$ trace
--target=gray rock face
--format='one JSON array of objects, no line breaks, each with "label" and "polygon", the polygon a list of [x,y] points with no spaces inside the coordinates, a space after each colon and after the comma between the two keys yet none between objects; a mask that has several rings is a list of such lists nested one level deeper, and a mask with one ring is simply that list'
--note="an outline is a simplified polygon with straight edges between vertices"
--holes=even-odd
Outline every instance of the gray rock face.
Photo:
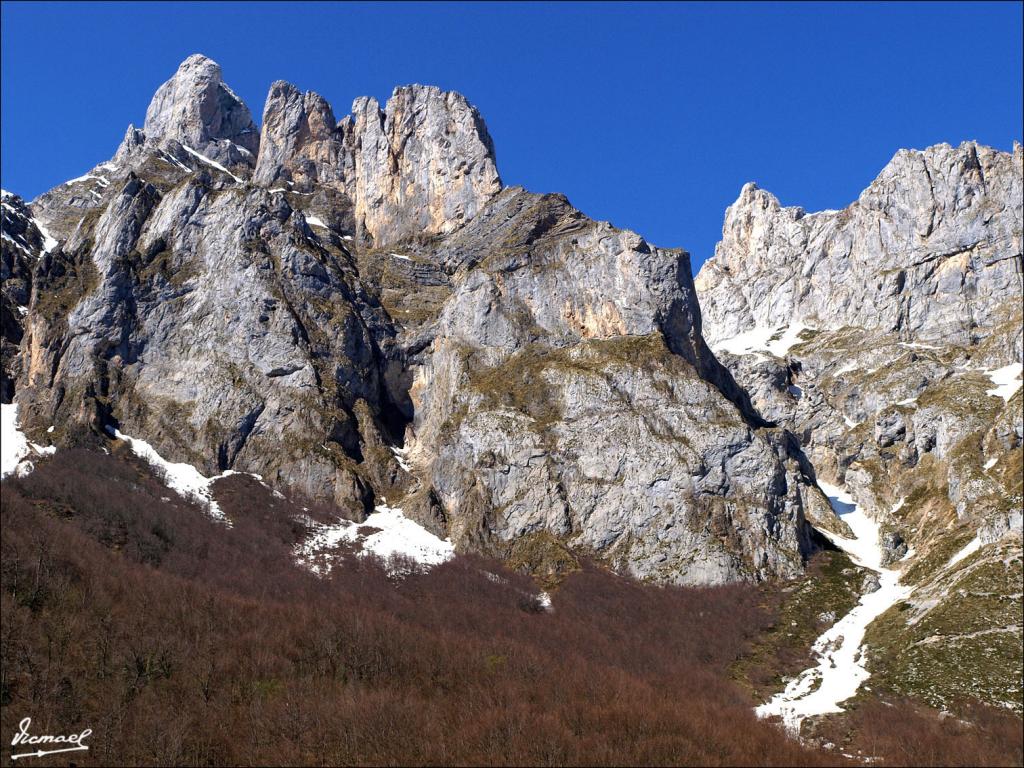
[{"label": "gray rock face", "polygon": [[[66,315],[48,316],[32,304],[24,347],[27,366],[19,396],[28,403],[29,422],[68,425],[82,418],[81,403],[110,398],[110,413],[89,405],[88,418],[115,421],[126,434],[144,436],[159,450],[211,473],[230,467],[265,475],[269,481],[335,502],[360,516],[372,497],[357,465],[361,433],[373,433],[384,398],[378,374],[381,354],[369,327],[386,337],[388,321],[367,304],[346,251],[314,236],[301,214],[260,188],[214,190],[208,178],[187,178],[163,195],[147,181],[131,175],[92,226],[84,225],[65,244],[66,251],[80,256],[92,279]],[[354,413],[360,400],[372,404],[362,424]]]},{"label": "gray rock face", "polygon": [[722,241],[695,281],[700,294],[705,333],[714,346],[734,347],[725,340],[754,329],[809,325],[781,360],[770,354],[770,345],[724,359],[737,379],[750,392],[754,405],[765,418],[793,429],[820,469],[841,476],[852,463],[869,507],[884,515],[887,500],[872,486],[916,466],[926,456],[949,466],[948,496],[962,517],[968,505],[992,490],[984,481],[965,482],[952,458],[964,440],[991,423],[999,399],[986,394],[985,377],[972,371],[993,370],[1021,361],[1022,150],[1018,143],[1011,155],[968,142],[957,149],[942,144],[922,152],[900,151],[870,187],[846,210],[807,215],[799,208],[781,208],[772,196],[748,184],[726,215]]},{"label": "gray rock face", "polygon": [[[248,108],[223,82],[220,65],[199,54],[194,54],[182,62],[174,76],[158,89],[147,110],[143,133],[151,139],[172,139],[219,162],[230,164],[239,148],[254,157],[259,147],[259,134]],[[234,153],[230,145],[235,145]]]},{"label": "gray rock face", "polygon": [[901,150],[856,201],[843,210],[806,214],[799,208],[782,208],[775,197],[749,183],[726,214],[722,240],[696,279],[705,317],[707,339],[713,344],[755,327],[780,328],[798,321],[817,329],[837,329],[846,325],[897,334],[903,341],[930,340],[969,342],[1006,319],[1006,304],[1021,298],[1022,150],[1018,143],[1010,154],[968,142],[956,148],[941,144],[922,151]]},{"label": "gray rock face", "polygon": [[540,196],[509,188],[437,252],[442,262],[468,270],[440,316],[430,362],[417,370],[414,385],[413,462],[429,466],[429,479],[454,522],[455,540],[477,546],[485,531],[496,549],[541,530],[647,578],[683,583],[720,583],[741,578],[764,578],[797,573],[810,546],[803,518],[804,500],[811,486],[784,436],[754,431],[728,396],[732,382],[703,345],[686,253],[653,248],[637,235],[586,219],[558,196]]},{"label": "gray rock face", "polygon": [[[501,188],[490,139],[477,111],[460,95],[418,85],[397,89],[383,110],[371,99],[356,99],[352,116],[337,122],[324,99],[279,81],[270,88],[257,156],[247,117],[210,61],[193,56],[155,98],[143,131],[130,126],[114,159],[33,201],[32,211],[62,242],[34,268],[16,396],[29,434],[53,427],[56,445],[103,440],[111,428],[147,440],[168,460],[189,462],[208,474],[229,469],[259,473],[270,484],[333,502],[358,519],[383,496],[464,549],[507,556],[524,541],[571,548],[648,579],[680,583],[709,583],[796,575],[812,545],[804,512],[820,516],[826,506],[794,437],[763,425],[744,393],[705,345],[687,253],[653,247],[638,235],[587,219],[562,197]],[[405,441],[402,462],[390,450]]]}]

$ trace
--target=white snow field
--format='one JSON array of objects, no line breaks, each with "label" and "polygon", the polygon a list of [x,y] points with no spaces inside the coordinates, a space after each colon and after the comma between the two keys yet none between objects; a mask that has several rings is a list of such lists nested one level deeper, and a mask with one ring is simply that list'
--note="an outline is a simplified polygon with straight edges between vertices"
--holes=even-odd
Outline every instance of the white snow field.
[{"label": "white snow field", "polygon": [[788,730],[799,735],[801,723],[806,717],[841,712],[840,703],[854,696],[861,684],[869,677],[862,649],[863,638],[868,625],[890,607],[910,594],[913,588],[901,585],[899,572],[881,567],[882,551],[879,540],[879,525],[865,514],[845,490],[819,480],[819,487],[826,493],[835,512],[847,523],[854,534],[854,539],[849,539],[823,531],[834,544],[846,551],[857,564],[878,573],[879,589],[862,596],[858,604],[816,640],[812,649],[819,662],[793,679],[784,690],[756,709],[758,717],[780,716]]},{"label": "white snow field", "polygon": [[33,455],[37,456],[53,454],[56,450],[55,446],[44,447],[30,442],[18,426],[17,418],[18,404],[0,404],[0,479],[14,473],[22,477],[33,469],[33,465],[29,458]]},{"label": "white snow field", "polygon": [[778,339],[771,339],[783,329],[778,328],[756,327],[731,338],[719,341],[712,345],[712,351],[723,351],[738,355],[766,352],[776,357],[783,357],[799,340],[800,333],[809,327],[799,321],[795,321],[786,328]]},{"label": "white snow field", "polygon": [[983,543],[980,536],[976,536],[960,550],[952,556],[945,567],[949,568],[953,566],[971,555],[982,547]]},{"label": "white snow field", "polygon": [[116,429],[108,428],[116,438],[125,441],[134,454],[146,461],[171,489],[183,497],[196,501],[206,508],[210,517],[231,527],[231,522],[213,498],[211,487],[215,480],[235,474],[231,469],[216,476],[208,478],[203,475],[193,466],[183,463],[172,463],[161,457],[153,447],[146,441],[128,436]]},{"label": "white snow field", "polygon": [[[404,564],[389,562],[396,556],[410,559],[420,566],[428,567],[442,563],[454,556],[454,547],[450,540],[439,538],[405,516],[402,509],[388,506],[385,500],[362,524],[344,520],[328,525],[305,521],[315,532],[296,548],[296,560],[317,575],[327,575],[333,567],[329,557],[320,556],[344,542],[361,544],[360,556],[374,555],[386,561],[390,575],[404,575],[408,572]],[[362,528],[380,529],[371,533],[361,533]]]},{"label": "white snow field", "polygon": [[987,390],[985,394],[1003,398],[1007,403],[1024,384],[1021,378],[1024,373],[1024,363],[1013,363],[1001,368],[984,372],[996,386],[993,390]]}]

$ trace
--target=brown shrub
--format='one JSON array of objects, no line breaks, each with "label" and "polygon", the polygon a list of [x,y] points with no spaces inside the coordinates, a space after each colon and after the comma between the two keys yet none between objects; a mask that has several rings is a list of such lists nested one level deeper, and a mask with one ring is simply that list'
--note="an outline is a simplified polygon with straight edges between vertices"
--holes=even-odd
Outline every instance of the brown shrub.
[{"label": "brown shrub", "polygon": [[771,620],[756,589],[742,586],[698,589],[652,588],[588,567],[570,577],[553,597],[553,612],[536,611],[534,584],[490,561],[468,556],[396,582],[372,559],[350,558],[322,580],[293,565],[292,549],[306,532],[295,520],[301,509],[240,475],[217,483],[218,499],[235,524],[229,529],[208,519],[201,510],[170,492],[136,460],[70,450],[59,452],[26,478],[5,481],[2,488],[0,680],[0,725],[8,736],[29,715],[35,732],[60,733],[91,727],[90,752],[74,758],[79,764],[300,765],[324,764],[703,765],[831,765],[843,759],[802,746],[753,715],[750,699],[728,680],[727,668]]}]

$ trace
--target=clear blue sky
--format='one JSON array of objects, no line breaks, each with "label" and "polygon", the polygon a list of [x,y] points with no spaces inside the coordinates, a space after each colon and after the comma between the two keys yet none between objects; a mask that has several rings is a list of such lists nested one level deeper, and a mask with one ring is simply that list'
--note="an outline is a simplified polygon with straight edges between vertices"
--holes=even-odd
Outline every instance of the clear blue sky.
[{"label": "clear blue sky", "polygon": [[589,216],[636,230],[658,245],[688,248],[697,266],[714,250],[725,209],[748,180],[807,210],[843,207],[856,197],[899,148],[975,139],[1007,151],[1022,134],[1022,7],[1021,3],[853,4],[471,4],[192,3],[2,3],[2,184],[28,199],[111,156],[130,121],[141,125],[150,96],[188,54],[200,51],[221,63],[228,84],[247,102],[259,123],[269,83],[282,78],[327,97],[340,120],[359,94],[385,99],[395,85],[418,82],[460,91],[479,107],[492,133],[504,182],[541,192],[560,191]]}]

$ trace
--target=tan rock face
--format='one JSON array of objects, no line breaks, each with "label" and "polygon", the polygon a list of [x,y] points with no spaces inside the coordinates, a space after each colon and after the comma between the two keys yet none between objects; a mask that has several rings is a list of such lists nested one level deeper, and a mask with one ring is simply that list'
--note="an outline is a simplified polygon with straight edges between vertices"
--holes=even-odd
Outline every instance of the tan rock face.
[{"label": "tan rock face", "polygon": [[618,310],[613,303],[608,301],[602,302],[595,306],[589,304],[581,309],[567,300],[563,313],[566,323],[583,338],[604,338],[620,335],[625,335],[627,331],[625,324]]},{"label": "tan rock face", "polygon": [[264,126],[254,182],[267,186],[280,186],[290,191],[307,192],[316,184],[327,185],[347,194],[354,208],[356,233],[378,247],[413,237],[426,237],[453,232],[477,214],[501,188],[492,143],[478,112],[459,94],[417,85],[397,89],[382,111],[376,99],[364,97],[354,101],[352,115],[335,124],[330,106],[316,93],[301,94],[293,85],[279,81],[271,87],[264,113]]},{"label": "tan rock face", "polygon": [[343,129],[336,124],[330,105],[321,97],[313,92],[301,93],[295,86],[283,81],[277,81],[271,86],[264,111],[259,155],[253,178],[255,183],[273,187],[278,186],[300,192],[307,192],[317,183],[328,185],[344,191],[352,163],[346,164]]},{"label": "tan rock face", "polygon": [[382,112],[374,99],[358,99],[354,104],[355,185],[353,189],[358,227],[377,243],[393,242],[410,236],[448,234],[476,215],[491,197],[502,189],[495,162],[493,145],[480,116],[462,95],[432,87],[409,86],[396,89]]},{"label": "tan rock face", "polygon": [[[392,185],[392,199],[399,204],[422,199],[427,214],[420,213],[419,222],[427,232],[447,234],[478,213],[487,200],[500,190],[501,185],[495,164],[493,145],[479,114],[459,93],[441,92],[438,88],[412,86],[397,90],[387,104],[385,126],[392,162],[397,171],[397,182]],[[369,229],[381,229],[373,223],[368,222]]]}]

